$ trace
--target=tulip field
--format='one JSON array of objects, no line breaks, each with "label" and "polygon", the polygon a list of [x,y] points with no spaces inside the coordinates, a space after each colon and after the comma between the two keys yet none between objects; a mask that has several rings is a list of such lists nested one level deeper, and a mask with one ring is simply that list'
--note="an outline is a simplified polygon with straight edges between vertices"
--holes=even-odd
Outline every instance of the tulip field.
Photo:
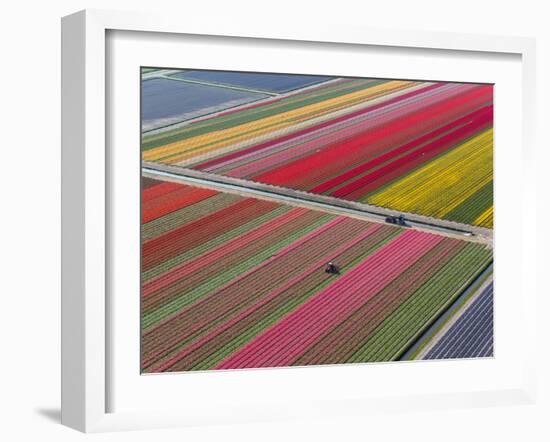
[{"label": "tulip field", "polygon": [[[167,75],[161,79],[170,83],[187,82],[184,86],[208,89],[208,101],[203,106],[216,106],[216,113],[195,108],[200,101],[193,99],[187,110],[178,101],[178,113],[200,116],[158,131],[145,131],[142,135],[142,158],[145,162],[169,165],[333,197],[415,214],[489,228],[493,227],[493,85],[420,81],[267,74],[234,73],[215,71],[185,71]],[[225,100],[237,105],[218,105]],[[220,100],[215,101],[217,88]]]},{"label": "tulip field", "polygon": [[493,355],[493,290],[491,285],[485,289],[481,295],[458,320],[426,355],[424,359],[463,358],[486,357]]},{"label": "tulip field", "polygon": [[493,305],[493,284],[490,280],[484,284],[455,311],[451,313],[447,320],[442,322],[435,332],[428,334],[426,339],[418,341],[418,349],[403,359],[447,359],[493,357],[493,330],[494,326]]},{"label": "tulip field", "polygon": [[493,85],[488,84],[223,71],[147,67],[141,72],[141,291],[140,295],[141,373],[153,373],[440,359],[493,357]]},{"label": "tulip field", "polygon": [[[492,262],[492,249],[487,245],[422,231],[394,226],[215,190],[148,178],[142,178],[142,213],[141,370],[145,373],[350,363],[398,360],[430,324],[456,300]],[[329,260],[337,266],[338,273],[326,273],[325,268]]]}]

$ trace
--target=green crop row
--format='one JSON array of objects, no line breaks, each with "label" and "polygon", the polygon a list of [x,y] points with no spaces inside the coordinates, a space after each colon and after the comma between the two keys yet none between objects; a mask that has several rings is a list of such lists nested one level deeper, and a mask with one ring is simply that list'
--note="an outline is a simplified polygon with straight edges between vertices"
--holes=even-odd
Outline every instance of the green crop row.
[{"label": "green crop row", "polygon": [[364,345],[355,352],[348,362],[366,362],[395,360],[415,337],[421,334],[442,309],[446,308],[477,276],[492,259],[492,253],[481,245],[470,243],[426,283],[397,308],[389,317],[384,320]]}]

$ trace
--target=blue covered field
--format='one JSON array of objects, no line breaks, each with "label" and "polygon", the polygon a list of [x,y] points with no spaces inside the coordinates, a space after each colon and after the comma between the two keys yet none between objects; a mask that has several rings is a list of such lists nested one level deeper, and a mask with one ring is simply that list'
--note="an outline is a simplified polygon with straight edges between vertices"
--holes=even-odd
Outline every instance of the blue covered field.
[{"label": "blue covered field", "polygon": [[447,359],[466,358],[489,357],[493,355],[493,283],[483,290],[483,292],[467,309],[464,313],[451,327],[439,341],[426,355],[423,359]]},{"label": "blue covered field", "polygon": [[200,71],[188,71],[175,74],[173,75],[179,78],[248,88],[270,92],[281,93],[286,92],[329,80],[331,77],[322,76],[279,74],[238,72],[216,71]]},{"label": "blue covered field", "polygon": [[148,131],[219,111],[268,97],[268,95],[219,87],[196,84],[162,78],[152,78],[141,82],[142,99],[141,103],[142,121],[142,131]]}]

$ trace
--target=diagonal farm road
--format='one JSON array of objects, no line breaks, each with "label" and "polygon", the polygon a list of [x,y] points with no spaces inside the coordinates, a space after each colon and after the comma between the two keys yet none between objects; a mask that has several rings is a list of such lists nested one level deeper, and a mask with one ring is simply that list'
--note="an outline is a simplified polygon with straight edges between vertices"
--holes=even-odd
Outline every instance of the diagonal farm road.
[{"label": "diagonal farm road", "polygon": [[410,213],[405,213],[377,206],[346,200],[324,195],[319,195],[297,190],[231,177],[169,165],[142,161],[142,174],[147,177],[210,188],[216,190],[308,208],[341,215],[345,215],[380,223],[385,221],[386,217],[406,214],[406,227],[437,234],[493,246],[493,231],[489,229]]}]

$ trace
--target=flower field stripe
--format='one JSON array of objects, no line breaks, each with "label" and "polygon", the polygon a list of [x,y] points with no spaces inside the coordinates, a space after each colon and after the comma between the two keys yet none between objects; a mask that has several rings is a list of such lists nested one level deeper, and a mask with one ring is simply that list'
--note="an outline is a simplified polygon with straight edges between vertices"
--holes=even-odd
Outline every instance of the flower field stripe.
[{"label": "flower field stripe", "polygon": [[[378,122],[370,120],[378,120],[399,117],[394,113],[397,108],[401,109],[403,113],[408,113],[428,105],[432,102],[437,102],[448,98],[472,87],[471,86],[441,86],[439,95],[432,92],[423,93],[423,100],[419,100],[415,97],[403,100],[400,102],[372,110],[381,102],[391,100],[405,94],[408,90],[413,92],[422,87],[422,84],[416,84],[405,88],[397,89],[385,94],[371,97],[366,101],[360,101],[352,105],[335,109],[328,108],[319,114],[302,116],[298,119],[287,119],[285,126],[274,127],[272,131],[267,131],[263,134],[250,133],[245,137],[235,142],[228,142],[218,148],[193,155],[181,161],[172,162],[170,163],[185,166],[203,162],[217,156],[230,154],[236,150],[241,151],[263,142],[273,140],[279,140],[289,134],[300,134],[302,130],[310,131],[311,127],[317,133],[319,125],[325,122],[336,122],[326,127],[331,130],[342,124],[350,124],[359,118],[367,120],[369,125]],[[456,111],[461,111],[462,106],[456,106]],[[341,117],[347,118],[340,124]],[[357,118],[358,113],[362,114]],[[473,101],[470,106],[474,105]]]},{"label": "flower field stripe", "polygon": [[215,168],[228,163],[235,159],[239,159],[255,152],[265,150],[277,144],[297,138],[308,134],[366,114],[370,114],[374,111],[392,104],[401,102],[405,100],[441,87],[441,84],[432,84],[388,100],[375,104],[351,113],[318,124],[260,144],[251,146],[249,148],[233,152],[229,154],[197,164],[195,168],[202,170],[211,171]]},{"label": "flower field stripe", "polygon": [[376,186],[384,184],[394,177],[396,169],[400,175],[405,171],[411,170],[412,167],[418,166],[419,161],[423,163],[427,161],[448,148],[464,141],[479,131],[480,128],[486,128],[488,123],[492,118],[488,118],[492,113],[492,108],[489,115],[486,111],[472,117],[468,124],[451,129],[451,131],[441,136],[434,141],[426,144],[420,148],[401,157],[379,168],[375,171],[352,182],[332,193],[333,196],[340,197],[346,197],[351,194],[360,191],[353,196],[360,196],[372,190],[372,183],[376,181]]},{"label": "flower field stripe", "polygon": [[376,329],[374,333],[347,362],[363,362],[379,360],[393,360],[399,356],[399,352],[409,340],[420,334],[431,322],[431,318],[435,317],[444,307],[452,302],[475,278],[480,272],[480,268],[489,261],[491,253],[479,244],[468,243],[459,254],[454,257],[432,278],[403,303]]},{"label": "flower field stripe", "polygon": [[[171,371],[212,368],[230,354],[267,328],[279,320],[324,287],[332,283],[333,278],[324,272],[322,267],[302,278],[299,282],[244,318],[233,326],[212,339],[199,349],[181,360],[169,369]],[[342,274],[344,274],[358,262],[395,236],[399,230],[385,226],[339,255],[334,255],[333,259],[337,259],[341,267]]]},{"label": "flower field stripe", "polygon": [[223,232],[242,223],[244,220],[251,219],[269,211],[276,207],[275,203],[257,200],[246,199],[201,219],[175,229],[166,233],[159,237],[150,240],[144,243],[142,247],[142,269],[146,270],[163,261],[195,246],[206,240],[214,232]]},{"label": "flower field stripe", "polygon": [[259,226],[243,235],[235,238],[229,242],[218,247],[190,263],[184,263],[172,269],[168,272],[160,275],[144,283],[142,289],[142,295],[145,299],[157,290],[161,289],[181,278],[186,276],[198,270],[202,267],[207,266],[214,263],[221,258],[238,250],[251,242],[259,239],[264,235],[276,228],[286,224],[300,216],[307,214],[308,210],[297,208],[286,213]]},{"label": "flower field stripe", "polygon": [[[256,361],[253,365],[245,364],[247,366],[260,366],[259,361]],[[279,338],[275,337],[274,337],[275,340]],[[310,300],[310,303],[314,301],[312,300]],[[314,298],[317,299],[317,298],[318,297]],[[276,341],[271,341],[274,342]]]},{"label": "flower field stripe", "polygon": [[[217,291],[223,291],[239,283],[243,279],[256,272],[260,269],[269,265],[269,264],[277,259],[282,257],[291,252],[309,240],[317,237],[321,234],[343,222],[346,219],[342,217],[336,217],[327,223],[323,223],[322,225],[296,241],[294,241],[282,248],[277,254],[272,256],[268,259],[263,261],[258,265],[239,275],[237,278],[233,279],[226,284],[220,287]],[[169,318],[168,321],[164,321],[159,325],[164,325],[171,320],[178,319],[179,316],[186,314],[187,310],[179,312],[177,316]],[[211,298],[216,297],[216,292],[207,298],[202,300],[201,303],[207,303]],[[150,333],[146,333],[145,336],[149,334]]]},{"label": "flower field stripe", "polygon": [[[282,355],[280,351],[287,341],[296,340],[296,330],[315,330],[308,335],[321,333],[335,321],[337,314],[354,308],[367,297],[372,294],[366,288],[376,290],[392,279],[399,269],[408,266],[425,251],[419,246],[435,245],[442,238],[412,231],[408,231],[403,233],[378,252],[374,254],[347,274],[344,278],[339,279],[316,296],[308,301],[304,305],[258,337],[241,350],[220,364],[217,368],[228,368],[242,366],[251,367],[283,365],[294,356],[302,350],[304,332],[300,337],[301,345],[291,347]],[[397,266],[373,284],[360,277],[368,267],[379,268],[389,267],[389,261],[384,258],[402,249],[405,243],[409,246],[414,245],[418,247],[407,250]],[[338,305],[344,291],[350,298]],[[346,289],[350,290],[355,296],[350,296]],[[325,323],[318,321],[324,315]],[[327,321],[326,317],[329,312],[330,317]]]},{"label": "flower field stripe", "polygon": [[423,359],[465,358],[492,356],[493,326],[493,287],[491,282],[481,293],[457,320],[426,354]]},{"label": "flower field stripe", "polygon": [[[370,106],[366,111],[362,125],[363,137],[368,134],[369,129],[376,130],[379,132],[385,127],[384,124],[389,124],[393,121],[400,120],[405,116],[426,107],[433,100],[427,98],[418,102],[415,101],[411,104],[407,106],[403,103],[399,103],[399,105],[387,106],[377,111],[372,111]],[[385,136],[374,138],[370,137],[371,142],[368,143],[369,138],[359,138],[363,142],[361,146],[368,146],[368,150],[362,149],[357,152],[363,155],[367,154],[372,157],[380,147],[377,148],[372,144],[373,140],[379,144],[384,141],[384,146],[396,142],[388,140],[388,132],[391,132],[392,137],[400,137],[399,140],[406,140],[408,132],[399,132],[395,126],[386,130],[381,134]],[[333,150],[338,149],[346,151],[350,149],[350,129],[337,122],[329,126],[330,131],[339,131],[329,136],[335,138],[339,141],[328,147]],[[420,115],[415,116],[416,125],[411,125],[409,130],[414,130],[417,134],[427,128],[432,127],[439,122],[443,124],[449,116],[438,111],[432,119],[424,118]],[[455,105],[449,108],[447,112],[452,112],[451,117],[455,116],[457,117],[464,113],[464,106]],[[456,90],[445,91],[444,96],[437,96],[437,101],[441,101],[445,98],[449,99],[456,95]],[[239,176],[235,169],[224,172],[231,176]],[[273,157],[273,164],[272,169],[276,170],[276,166],[283,166],[277,164],[276,157]],[[318,142],[317,147],[323,149],[327,149],[322,142]],[[299,149],[299,153],[303,150],[304,146],[302,142]],[[350,118],[346,124],[353,123],[354,119]],[[475,104],[471,102],[467,104],[470,108]],[[256,174],[255,180],[261,180]],[[319,155],[326,154],[322,150]],[[341,131],[346,128],[345,134]],[[357,121],[355,124],[361,123],[361,121]],[[304,155],[298,155],[300,159]],[[423,95],[429,95],[427,92]]]},{"label": "flower field stripe", "polygon": [[[368,203],[386,207],[398,207],[402,210],[437,217],[444,218],[492,180],[493,130],[488,129],[432,162],[420,168],[389,186],[367,198]],[[446,200],[441,202],[439,194]],[[456,187],[457,182],[462,184]]]},{"label": "flower field stripe", "polygon": [[156,136],[157,141],[153,141],[153,148],[151,148],[151,140],[147,137],[141,147],[146,150],[155,150],[164,146],[193,139],[197,140],[201,136],[212,132],[228,134],[231,129],[238,127],[245,130],[254,124],[259,125],[266,122],[271,117],[282,114],[289,115],[299,115],[301,109],[305,108],[311,110],[311,106],[321,103],[326,103],[334,99],[338,100],[344,98],[344,103],[348,100],[344,97],[357,97],[353,94],[364,92],[368,89],[384,83],[384,81],[356,81],[351,84],[336,86],[327,91],[308,93],[301,97],[289,97],[277,103],[268,104],[249,111],[238,112],[237,114],[219,118],[202,123],[192,125],[176,131],[172,134]]},{"label": "flower field stripe", "polygon": [[152,200],[142,205],[142,222],[146,223],[174,211],[203,200],[215,195],[216,192],[208,189],[193,189],[193,192],[183,191],[175,191]]},{"label": "flower field stripe", "polygon": [[395,279],[360,308],[344,319],[328,333],[324,335],[297,359],[293,361],[291,365],[305,365],[335,363],[342,363],[354,352],[356,347],[361,344],[396,306],[409,296],[430,278],[454,256],[463,246],[460,241],[446,238],[429,251],[415,263]]},{"label": "flower field stripe", "polygon": [[311,104],[300,108],[234,127],[218,131],[214,134],[199,135],[195,137],[145,151],[142,158],[147,161],[161,161],[169,164],[181,161],[190,156],[195,156],[199,152],[211,151],[229,143],[236,143],[250,137],[253,134],[257,136],[279,128],[288,127],[289,119],[293,124],[311,118],[312,114],[321,115],[330,111],[347,106],[352,102],[375,98],[378,94],[405,87],[414,83],[401,81],[392,81],[374,86],[369,88],[327,100],[321,103]]},{"label": "flower field stripe", "polygon": [[[150,185],[149,187],[142,190],[141,197],[142,204],[143,204],[151,200],[167,194],[177,190],[182,190],[181,186],[176,183],[167,182],[163,182],[155,180],[155,184]],[[190,192],[193,189],[186,189],[185,188],[186,192]]]},{"label": "flower field stripe", "polygon": [[352,169],[312,189],[311,192],[316,193],[323,193],[365,172],[409,151],[434,138],[439,137],[454,129],[460,128],[474,119],[479,115],[483,115],[487,110],[487,108],[482,108],[437,129],[421,136],[412,141],[386,153],[374,159]]},{"label": "flower field stripe", "polygon": [[180,289],[180,284],[184,284],[187,280],[179,281],[174,292],[170,286],[169,295],[173,295],[168,299],[163,301],[162,305],[158,305],[151,311],[144,310],[142,316],[142,326],[145,333],[149,332],[152,328],[165,323],[169,321],[185,308],[229,283],[235,278],[239,278],[244,274],[255,268],[274,256],[283,248],[291,244],[310,232],[327,223],[333,216],[324,215],[302,227],[298,226],[290,235],[286,235],[275,241],[268,247],[252,255],[247,259],[237,263],[233,262],[228,265],[222,265],[222,270],[215,274],[205,275],[200,273],[198,281],[204,280],[204,284],[197,284],[197,278],[193,278],[194,287],[189,290]]},{"label": "flower field stripe", "polygon": [[[434,189],[431,181],[428,185],[428,189],[422,189],[422,182],[417,183],[417,193],[410,199],[414,200],[423,200],[422,204],[427,207],[426,192],[433,192],[431,197],[442,193],[441,187],[445,187],[446,199],[449,199],[445,207],[438,206],[433,212],[434,216],[443,217],[450,211],[456,208],[465,200],[475,193],[478,189],[492,181],[492,129],[468,141],[447,156],[442,157],[439,162],[435,162],[431,164],[432,171],[442,163],[447,162],[443,174],[438,174],[434,181],[438,188]],[[452,188],[458,177],[473,184],[460,192]],[[430,169],[420,169],[416,174],[429,173]],[[454,159],[460,160],[452,164],[448,164]],[[444,181],[444,177],[449,177],[448,181]],[[470,149],[473,145],[477,149]],[[427,181],[427,174],[423,178]],[[398,189],[398,182],[395,189]],[[412,201],[408,204],[415,204]],[[424,192],[419,192],[419,188]],[[429,176],[433,178],[434,174]]]},{"label": "flower field stripe", "polygon": [[466,288],[437,321],[430,325],[418,340],[416,340],[414,346],[406,351],[400,359],[403,360],[416,360],[423,359],[428,352],[434,347],[455,323],[464,315],[466,311],[481,294],[487,286],[491,284],[493,280],[493,266],[491,263],[478,277],[473,284]]},{"label": "flower field stripe", "polygon": [[480,225],[478,221],[479,213],[488,213],[492,212],[493,192],[493,181],[491,180],[466,199],[459,205],[445,215],[446,218],[463,223]]},{"label": "flower field stripe", "polygon": [[[188,299],[192,293],[201,293],[192,289],[203,283],[208,283],[209,288],[213,289],[216,283],[223,283],[224,279],[234,273],[232,269],[242,270],[253,267],[257,260],[274,252],[281,246],[292,241],[295,235],[314,228],[323,220],[322,214],[318,213],[307,212],[294,221],[290,220],[279,227],[258,232],[263,236],[251,239],[247,245],[232,244],[227,247],[223,245],[213,251],[216,256],[206,255],[206,262],[201,255],[188,265],[167,273],[170,279],[167,284],[155,288],[153,293],[144,294],[142,300],[142,314],[147,315],[169,301],[173,303],[184,292]],[[223,255],[216,253],[222,251]]]},{"label": "flower field stripe", "polygon": [[[246,111],[273,104],[277,102],[281,102],[285,103],[290,95],[290,98],[294,98],[306,95],[307,96],[313,93],[317,93],[331,89],[335,86],[339,86],[353,82],[353,80],[345,79],[335,79],[331,81],[320,83],[311,87],[306,90],[295,90],[288,96],[276,96],[257,102],[246,105],[238,109],[229,109],[218,114],[210,119],[215,119],[239,112]],[[374,84],[374,81],[370,82]]]},{"label": "flower field stripe", "polygon": [[[414,272],[418,269],[410,268],[384,289],[373,301],[372,305],[368,305],[354,313],[355,317],[350,317],[346,324],[347,331],[342,326],[343,332],[354,333],[340,345],[339,351],[330,351],[317,359],[317,363],[344,363],[356,352],[382,323],[406,300],[441,269],[455,256],[463,250],[465,244],[451,240],[444,240],[442,246],[452,244],[450,252],[439,259],[426,273],[429,278]],[[404,294],[399,291],[404,285],[408,285],[410,292]],[[432,255],[439,254],[443,248],[441,248]],[[348,334],[342,334],[343,340]],[[409,286],[409,279],[414,282]],[[431,258],[430,253],[424,256]]]},{"label": "flower field stripe", "polygon": [[258,302],[245,309],[228,321],[223,323],[219,326],[195,342],[190,346],[186,347],[168,360],[157,366],[152,368],[152,372],[165,371],[177,362],[202,346],[209,341],[259,309],[273,300],[314,272],[322,269],[327,261],[340,255],[368,237],[380,230],[384,226],[380,225],[371,224],[368,228],[334,251],[311,264],[300,273],[282,285],[273,290]]},{"label": "flower field stripe", "polygon": [[319,171],[324,172],[328,166],[340,163],[340,167],[352,167],[357,160],[355,155],[371,152],[364,147],[376,142],[387,143],[390,134],[402,142],[434,124],[433,120],[442,119],[446,111],[458,112],[461,103],[470,105],[476,95],[481,101],[487,93],[481,88],[472,90],[431,107],[418,111],[386,124],[359,136],[353,140],[345,139],[307,158],[307,168],[304,167],[304,160],[300,159],[288,164],[277,167],[266,173],[252,177],[256,181],[272,184],[292,187],[296,185],[293,180],[304,178]]},{"label": "flower field stripe", "polygon": [[[328,333],[339,323],[351,315],[349,311],[354,312],[363,306],[365,301],[369,302],[375,295],[377,291],[373,291],[369,297],[365,298],[365,294],[361,292],[357,292],[356,297],[360,298],[354,306],[350,306],[348,300],[348,305],[343,305],[342,308],[331,311],[326,311],[322,317],[318,318],[313,314],[308,318],[305,319],[305,324],[315,325],[315,330],[304,340],[303,333],[299,331],[303,326],[299,326],[296,336],[293,337],[291,343],[285,345],[290,348],[284,353],[278,352],[276,356],[276,363],[272,360],[268,362],[266,366],[278,366],[283,359],[285,365],[290,365],[294,359],[298,357],[319,339],[324,333]],[[385,275],[378,279],[378,283],[387,276]],[[442,238],[436,238],[437,244]],[[310,330],[310,326],[305,326],[306,330]],[[326,327],[325,331],[322,330],[322,326]],[[384,285],[378,287],[386,287]]]},{"label": "flower field stripe", "polygon": [[214,131],[218,131],[254,121],[265,117],[329,99],[335,97],[370,87],[383,82],[382,80],[352,80],[320,86],[314,89],[277,100],[273,99],[269,101],[263,102],[256,106],[237,112],[230,113],[186,126],[171,131],[166,134],[146,135],[142,143],[142,149],[147,150],[173,142],[183,140]]},{"label": "flower field stripe", "polygon": [[[281,165],[328,147],[335,143],[354,137],[394,120],[427,105],[430,100],[430,95],[435,95],[439,101],[457,91],[452,89],[444,96],[439,88],[436,92],[425,87],[422,91],[413,86],[413,91],[407,94],[420,93],[407,99],[398,100],[402,91],[392,93],[393,99],[373,104],[356,112],[352,112],[298,132],[294,132],[288,136],[278,137],[260,145],[261,149],[224,162],[218,167],[205,169],[199,166],[192,166],[199,169],[231,176],[245,178],[256,176],[262,171],[267,171]],[[374,146],[369,146],[369,156],[376,153]],[[246,151],[248,149],[240,149],[237,153]],[[396,99],[396,104],[387,104]],[[229,155],[225,155],[220,158],[226,159]]]},{"label": "flower field stripe", "polygon": [[[286,365],[291,363],[291,361],[303,352],[325,332],[330,329],[344,317],[348,316],[350,312],[362,305],[361,303],[370,298],[365,298],[365,293],[359,292],[356,297],[345,301],[349,302],[338,308],[324,312],[323,316],[317,317],[318,313],[311,313],[309,317],[304,318],[302,323],[296,330],[301,336],[294,335],[290,337],[291,341],[286,343],[287,349],[283,351],[279,350],[272,360],[262,362],[268,366],[276,366],[282,364]],[[315,324],[315,331],[307,336],[307,340],[303,340],[302,333],[298,331],[304,327],[304,323],[307,330]],[[378,285],[378,289],[385,285]],[[376,291],[370,292],[371,296]],[[389,275],[384,275],[385,279]],[[352,301],[357,301],[353,305]],[[441,238],[436,239],[441,241]]]},{"label": "flower field stripe", "polygon": [[[228,160],[216,168],[205,168],[201,166],[192,167],[222,174],[226,173],[232,176],[244,176],[237,167],[239,162],[251,162],[254,156],[260,155],[273,159],[271,169],[283,163],[275,155],[281,147],[287,146],[291,154],[293,148],[299,147],[299,153],[307,146],[310,152],[314,147],[322,149],[332,142],[347,139],[352,136],[378,127],[427,107],[450,98],[464,92],[464,88],[448,85],[444,86],[438,85],[421,88],[417,85],[404,91],[398,91],[368,103],[367,107],[361,106],[359,110],[345,113],[339,112],[340,115],[331,114],[331,118],[321,123],[282,137],[278,137],[258,146],[257,152],[246,153],[243,157]],[[222,160],[240,152],[246,152],[246,148],[225,156],[221,150]],[[453,109],[454,115],[458,115],[463,111],[463,107],[458,106]],[[311,139],[310,143],[303,145],[306,137]],[[245,171],[246,176],[254,174]],[[372,154],[370,145],[368,153]],[[430,122],[431,126],[436,122]],[[292,145],[297,142],[297,146]],[[318,142],[314,143],[317,138]]]},{"label": "flower field stripe", "polygon": [[[292,277],[291,273],[280,272],[289,266],[302,261],[306,256],[313,259],[331,251],[338,242],[345,241],[356,233],[361,223],[353,222],[348,219],[337,218],[325,225],[324,235],[307,235],[282,251],[283,256],[275,261],[275,256],[255,268],[243,274],[229,283],[179,313],[168,321],[164,322],[150,331],[142,335],[143,353],[143,363],[146,367],[151,359],[157,358],[175,345],[199,333],[203,333],[212,327],[238,312],[265,295],[273,288]],[[156,338],[161,330],[162,342],[158,342]],[[339,238],[335,238],[333,234],[340,234]],[[182,329],[181,324],[186,324],[186,328]]]},{"label": "flower field stripe", "polygon": [[[478,273],[474,273],[468,280],[465,275],[462,275],[461,285],[453,291],[449,290],[449,286],[443,286],[441,292],[437,293],[439,300],[437,297],[422,301],[418,298],[414,313],[410,311],[407,313],[415,315],[412,321],[406,322],[403,317],[403,312],[401,312],[401,323],[399,330],[395,329],[390,333],[386,332],[382,338],[387,341],[382,345],[377,346],[375,344],[371,350],[378,350],[375,354],[368,357],[373,358],[386,357],[392,360],[398,359],[409,346],[428,326],[435,318],[451,304],[476,277]],[[417,315],[424,315],[425,320],[424,323],[418,321]],[[442,293],[446,294],[448,298],[441,298]],[[450,282],[457,283],[452,278]],[[388,318],[391,324],[392,318]]]},{"label": "flower field stripe", "polygon": [[226,207],[236,202],[241,197],[231,194],[216,194],[211,197],[191,205],[177,210],[149,222],[141,224],[141,237],[144,242],[182,225],[193,221],[204,216],[209,213]]},{"label": "flower field stripe", "polygon": [[[193,246],[180,251],[176,255],[157,264],[146,270],[142,268],[142,281],[146,281],[157,276],[186,261],[193,259],[209,250],[250,230],[255,228],[259,225],[288,211],[291,207],[279,205],[272,210],[265,213],[261,214],[254,218],[242,220],[242,223],[234,226],[220,234],[204,238],[204,241]],[[217,207],[212,207],[212,212],[221,210]],[[240,196],[237,201],[243,200]],[[191,221],[195,221],[201,218],[196,218]],[[146,241],[142,240],[142,246]]]},{"label": "flower field stripe", "polygon": [[[317,104],[303,107],[281,114],[274,114],[262,119],[220,131],[215,132],[221,136],[214,138],[207,138],[203,135],[185,140],[181,143],[157,148],[154,155],[144,152],[145,158],[150,161],[160,161],[164,163],[174,164],[196,156],[215,151],[225,146],[245,142],[250,139],[259,139],[267,137],[271,133],[277,133],[281,131],[300,124],[311,125],[329,113],[342,110],[346,111],[349,106],[360,103],[364,100],[376,98],[378,94],[365,90],[350,94],[350,97],[338,98],[327,107],[322,104]],[[162,151],[168,147],[172,150]]]},{"label": "flower field stripe", "polygon": [[474,220],[473,224],[478,225],[485,227],[491,228],[493,225],[493,206],[489,207],[483,212]]},{"label": "flower field stripe", "polygon": [[141,186],[142,192],[147,189],[151,187],[156,186],[163,183],[163,181],[161,181],[143,176],[141,178]]}]

